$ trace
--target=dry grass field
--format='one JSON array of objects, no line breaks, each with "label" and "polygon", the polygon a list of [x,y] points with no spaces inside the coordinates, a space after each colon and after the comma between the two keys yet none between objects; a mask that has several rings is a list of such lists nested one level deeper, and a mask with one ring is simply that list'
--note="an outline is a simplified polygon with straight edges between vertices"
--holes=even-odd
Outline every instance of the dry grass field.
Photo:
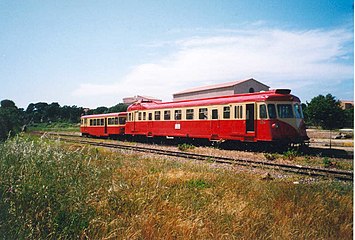
[{"label": "dry grass field", "polygon": [[215,167],[211,168],[211,164],[197,164],[192,161],[176,161],[139,154],[115,152],[99,148],[65,144],[58,141],[49,141],[38,138],[28,138],[18,137],[0,145],[0,238],[5,239],[352,239],[353,225],[353,183],[330,181],[318,181],[294,185],[294,178],[283,178],[271,180],[262,180],[259,174]]}]

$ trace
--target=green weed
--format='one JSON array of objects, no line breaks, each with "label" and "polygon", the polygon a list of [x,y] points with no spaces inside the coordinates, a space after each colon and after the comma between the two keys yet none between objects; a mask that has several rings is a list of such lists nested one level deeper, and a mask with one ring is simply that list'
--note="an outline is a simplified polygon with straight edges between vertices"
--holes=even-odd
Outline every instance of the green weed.
[{"label": "green weed", "polygon": [[202,179],[192,179],[187,182],[187,186],[190,188],[197,189],[203,189],[209,187],[209,184],[205,181]]},{"label": "green weed", "polygon": [[196,147],[190,144],[182,143],[184,144],[179,144],[178,147],[179,150],[182,151],[186,151],[191,150],[195,148]]},{"label": "green weed", "polygon": [[272,161],[277,159],[278,155],[279,154],[273,153],[264,153],[264,157],[268,160]]},{"label": "green weed", "polygon": [[295,159],[299,154],[297,151],[298,150],[291,149],[287,150],[287,151],[283,153],[283,157],[286,159],[291,160]]}]

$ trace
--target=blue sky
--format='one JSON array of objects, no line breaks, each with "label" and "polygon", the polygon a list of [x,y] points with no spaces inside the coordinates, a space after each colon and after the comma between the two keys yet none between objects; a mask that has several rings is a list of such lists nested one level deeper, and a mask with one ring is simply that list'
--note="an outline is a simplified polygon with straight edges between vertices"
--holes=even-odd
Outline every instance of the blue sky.
[{"label": "blue sky", "polygon": [[11,99],[20,107],[26,108],[30,102],[58,102],[62,105],[74,105],[93,108],[100,106],[111,106],[121,102],[123,97],[138,95],[154,96],[169,102],[172,98],[172,94],[192,87],[244,79],[252,77],[274,88],[289,88],[305,102],[318,95],[330,93],[340,99],[352,100],[354,95],[354,62],[353,58],[354,18],[353,1],[345,0],[264,0],[244,1],[232,0],[200,1],[196,0],[156,1],[31,1],[0,0],[0,99]]}]

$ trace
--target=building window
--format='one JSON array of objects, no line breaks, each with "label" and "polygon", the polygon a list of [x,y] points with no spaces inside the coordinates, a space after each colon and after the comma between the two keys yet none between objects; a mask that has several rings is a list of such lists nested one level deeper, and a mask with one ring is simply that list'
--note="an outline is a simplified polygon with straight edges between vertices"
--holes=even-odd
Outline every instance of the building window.
[{"label": "building window", "polygon": [[230,107],[228,106],[224,107],[223,108],[223,118],[226,119],[230,119]]},{"label": "building window", "polygon": [[182,116],[182,111],[180,110],[175,110],[174,115],[174,119],[177,120],[181,120]]},{"label": "building window", "polygon": [[206,108],[200,108],[199,111],[199,119],[208,119],[208,109]]},{"label": "building window", "polygon": [[186,119],[188,120],[192,120],[194,117],[194,110],[192,109],[186,109]]},{"label": "building window", "polygon": [[165,110],[164,113],[164,120],[170,120],[170,110]]},{"label": "building window", "polygon": [[254,93],[255,92],[254,88],[250,87],[252,88],[249,88],[249,93]]}]

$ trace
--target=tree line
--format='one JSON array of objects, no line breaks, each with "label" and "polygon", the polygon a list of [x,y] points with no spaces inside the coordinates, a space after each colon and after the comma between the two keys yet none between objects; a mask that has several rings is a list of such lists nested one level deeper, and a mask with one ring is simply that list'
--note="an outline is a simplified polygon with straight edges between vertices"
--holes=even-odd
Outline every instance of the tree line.
[{"label": "tree line", "polygon": [[5,99],[0,102],[0,140],[4,140],[10,135],[16,134],[18,132],[24,127],[40,123],[66,122],[69,123],[79,123],[81,115],[98,114],[126,111],[128,106],[126,104],[120,103],[114,106],[108,108],[106,107],[99,107],[95,109],[90,109],[81,107],[65,105],[61,107],[59,103],[55,102],[49,104],[44,102],[30,103],[26,109],[18,108],[12,100]]},{"label": "tree line", "polygon": [[[18,108],[12,100],[5,99],[0,102],[0,140],[6,139],[10,135],[19,132],[22,126],[40,123],[62,122],[79,123],[81,115],[87,115],[126,111],[128,106],[126,104],[120,103],[114,106],[108,108],[103,106],[95,109],[89,109],[81,107],[64,105],[60,107],[59,103],[55,102],[49,104],[44,102],[30,103],[26,109]],[[307,126],[316,126],[325,129],[354,128],[354,108],[343,110],[340,105],[340,101],[330,94],[325,95],[327,96],[320,95],[314,98],[308,103],[302,104],[305,120]]]}]

